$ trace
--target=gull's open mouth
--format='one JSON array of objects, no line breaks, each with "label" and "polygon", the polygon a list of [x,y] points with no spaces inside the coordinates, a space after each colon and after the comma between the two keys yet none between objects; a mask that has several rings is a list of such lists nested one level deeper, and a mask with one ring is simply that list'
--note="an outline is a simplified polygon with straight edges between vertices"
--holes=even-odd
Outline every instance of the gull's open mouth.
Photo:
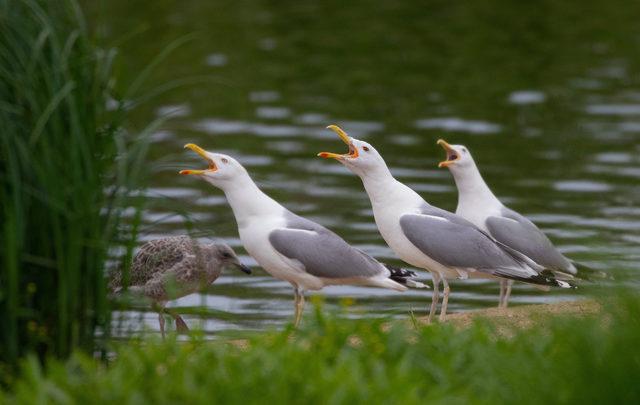
[{"label": "gull's open mouth", "polygon": [[449,166],[455,162],[460,159],[458,152],[445,141],[441,139],[439,139],[436,144],[440,145],[444,149],[447,155],[446,160],[439,163],[438,166],[440,168]]},{"label": "gull's open mouth", "polygon": [[200,175],[206,172],[214,172],[218,169],[214,161],[208,157],[207,152],[203,149],[195,144],[189,143],[184,146],[184,147],[192,150],[206,160],[208,164],[208,168],[204,170],[196,170],[192,169],[182,170],[178,173],[185,175]]},{"label": "gull's open mouth", "polygon": [[349,158],[353,159],[359,156],[357,149],[353,145],[349,136],[342,129],[335,125],[330,125],[326,128],[335,132],[348,147],[349,148],[348,153],[344,154],[338,154],[330,152],[320,152],[317,156],[324,158],[329,158],[340,159]]}]

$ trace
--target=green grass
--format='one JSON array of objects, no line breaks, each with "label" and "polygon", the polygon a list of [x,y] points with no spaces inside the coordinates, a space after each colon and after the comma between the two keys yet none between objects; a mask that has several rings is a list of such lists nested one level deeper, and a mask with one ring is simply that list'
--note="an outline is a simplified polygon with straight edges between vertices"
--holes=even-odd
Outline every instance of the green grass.
[{"label": "green grass", "polygon": [[122,98],[117,96],[113,66],[115,51],[98,47],[75,0],[0,0],[0,342],[0,363],[11,364],[27,352],[35,351],[43,357],[51,355],[66,356],[77,346],[89,351],[95,350],[96,335],[108,336],[109,313],[105,290],[105,262],[110,248],[118,244],[132,245],[134,233],[123,228],[123,212],[127,206],[139,204],[130,199],[130,192],[140,185],[145,173],[144,160],[150,127],[138,132],[124,130],[129,107],[137,104],[136,95],[147,72],[141,74]]},{"label": "green grass", "polygon": [[303,330],[260,333],[250,339],[244,349],[228,343],[192,340],[186,343],[149,341],[139,344],[129,343],[116,348],[114,359],[107,365],[78,353],[66,362],[51,361],[45,369],[33,359],[24,363],[22,374],[5,398],[20,403],[269,403],[402,403],[640,403],[640,353],[636,349],[640,336],[640,298],[629,296],[605,304],[603,314],[589,317],[542,317],[529,329],[498,333],[492,323],[480,321],[461,331],[450,325],[413,326],[411,322],[394,322],[389,330],[381,320],[353,320],[323,315],[318,307],[314,316],[307,316]]}]

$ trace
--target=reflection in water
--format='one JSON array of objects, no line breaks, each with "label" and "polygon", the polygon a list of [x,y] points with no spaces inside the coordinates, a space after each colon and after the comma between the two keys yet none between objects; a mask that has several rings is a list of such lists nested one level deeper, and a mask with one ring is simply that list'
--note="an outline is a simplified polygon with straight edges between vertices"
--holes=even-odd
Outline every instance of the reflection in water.
[{"label": "reflection in water", "polygon": [[568,180],[564,181],[559,181],[554,184],[554,188],[560,191],[583,192],[600,192],[607,191],[611,190],[611,186],[605,183],[585,180]]},{"label": "reflection in water", "polygon": [[[343,147],[324,126],[335,122],[356,137],[372,142],[384,155],[393,173],[435,205],[453,211],[456,205],[455,186],[448,172],[436,168],[443,155],[435,143],[438,138],[470,147],[488,184],[505,203],[534,220],[569,257],[596,268],[614,272],[619,283],[636,281],[640,254],[640,57],[636,51],[640,31],[635,8],[620,0],[600,9],[595,1],[557,2],[546,8],[510,3],[455,2],[429,6],[416,2],[341,3],[336,9],[314,3],[245,3],[197,1],[187,8],[162,0],[153,8],[133,6],[131,2],[115,0],[101,6],[99,17],[116,39],[146,23],[150,30],[124,45],[121,53],[134,70],[146,64],[163,44],[194,31],[200,36],[174,53],[154,79],[155,86],[181,77],[213,75],[211,85],[186,86],[157,98],[138,114],[141,123],[160,115],[173,117],[164,130],[153,135],[151,161],[156,163],[143,220],[141,241],[188,232],[200,238],[223,240],[242,253],[234,220],[223,194],[204,183],[176,175],[178,170],[202,163],[181,149],[188,142],[236,156],[263,189],[292,210],[328,226],[356,246],[390,264],[401,265],[376,231],[368,200],[359,180],[344,168],[315,158],[318,151]],[[173,302],[191,325],[200,323],[208,333],[268,328],[291,320],[290,287],[258,270],[253,278],[224,275],[204,293]],[[328,287],[322,293],[329,308],[338,308],[344,295],[355,299],[350,316],[407,316],[408,310],[426,311],[429,292],[414,291],[403,294],[385,290],[351,287]],[[497,305],[498,283],[475,280],[455,282],[449,308],[454,311]],[[519,283],[511,301],[515,305],[577,298],[582,293],[556,290],[546,293]],[[157,325],[155,314],[134,310],[117,314],[114,321],[121,335]],[[330,10],[333,18],[322,18]],[[242,259],[255,264],[246,254]]]},{"label": "reflection in water", "polygon": [[454,117],[447,117],[445,118],[440,118],[420,119],[415,122],[416,127],[420,129],[439,129],[452,132],[467,132],[473,134],[484,134],[500,132],[502,126],[492,123],[475,120],[465,120]]},{"label": "reflection in water", "polygon": [[512,104],[522,105],[542,103],[546,100],[546,96],[543,92],[532,90],[523,90],[512,92],[508,97],[508,101]]}]

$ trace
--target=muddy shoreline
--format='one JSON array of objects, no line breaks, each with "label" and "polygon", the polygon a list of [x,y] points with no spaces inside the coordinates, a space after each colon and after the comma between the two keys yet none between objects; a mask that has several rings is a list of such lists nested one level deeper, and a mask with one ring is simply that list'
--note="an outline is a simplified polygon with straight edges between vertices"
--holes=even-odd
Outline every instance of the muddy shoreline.
[{"label": "muddy shoreline", "polygon": [[[601,311],[601,306],[597,301],[586,299],[580,300],[563,302],[548,304],[539,304],[516,306],[504,309],[500,308],[491,308],[454,313],[447,316],[446,323],[451,323],[457,326],[464,327],[471,325],[476,318],[488,319],[501,324],[508,324],[516,327],[523,328],[529,327],[538,319],[550,316],[570,315],[577,316],[583,316],[592,315]],[[427,322],[426,317],[418,319],[423,323]]]}]

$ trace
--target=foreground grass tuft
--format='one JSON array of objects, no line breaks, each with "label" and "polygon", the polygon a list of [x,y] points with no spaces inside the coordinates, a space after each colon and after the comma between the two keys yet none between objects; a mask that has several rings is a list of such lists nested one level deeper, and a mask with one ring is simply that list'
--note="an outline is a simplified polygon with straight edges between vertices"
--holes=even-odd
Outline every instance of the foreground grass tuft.
[{"label": "foreground grass tuft", "polygon": [[320,311],[306,320],[306,326],[300,331],[266,332],[240,344],[192,340],[186,343],[171,341],[119,347],[112,362],[107,366],[79,353],[67,362],[52,361],[44,371],[36,360],[25,363],[21,379],[13,387],[10,399],[33,403],[36,399],[51,403],[292,403],[416,403],[435,402],[460,403],[640,403],[640,355],[635,348],[640,338],[640,298],[628,297],[606,306],[602,314],[584,318],[554,317],[541,319],[528,329],[511,331],[508,337],[496,331],[490,322],[478,321],[463,330],[449,325],[421,326],[416,328],[408,322],[393,322],[391,327],[380,320],[355,321],[323,316]]}]

